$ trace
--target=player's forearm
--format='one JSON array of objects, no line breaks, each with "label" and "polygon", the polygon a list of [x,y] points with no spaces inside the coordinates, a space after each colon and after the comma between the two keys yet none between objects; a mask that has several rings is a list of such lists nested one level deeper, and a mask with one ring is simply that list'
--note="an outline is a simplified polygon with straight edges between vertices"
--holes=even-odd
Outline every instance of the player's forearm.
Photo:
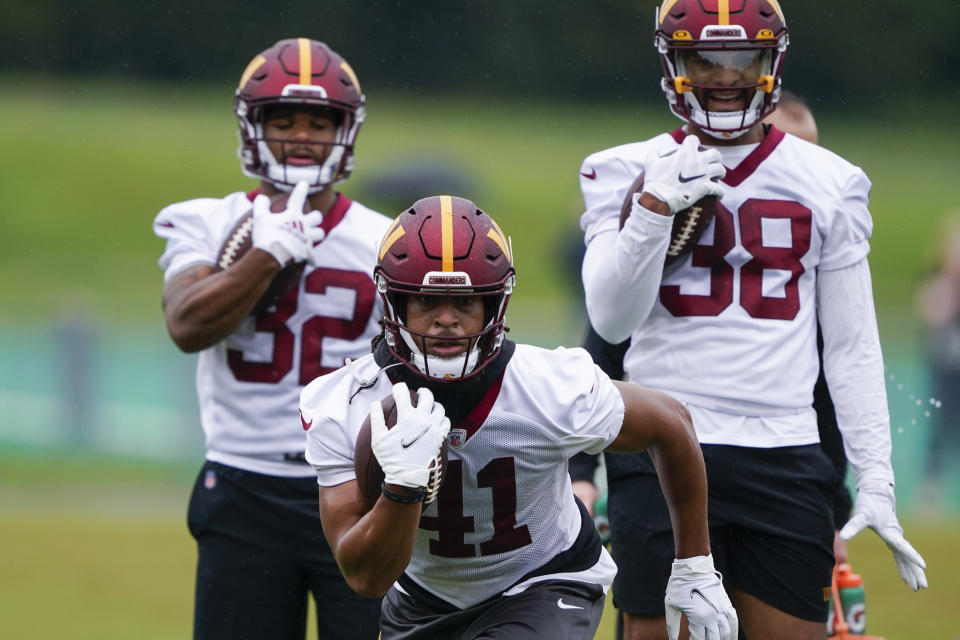
[{"label": "player's forearm", "polygon": [[227,270],[216,272],[210,267],[195,267],[169,283],[164,295],[164,307],[168,329],[175,343],[185,352],[194,352],[210,347],[233,333],[250,313],[257,301],[265,292],[279,269],[277,262],[268,254],[258,250],[249,252]]},{"label": "player's forearm", "polygon": [[681,403],[667,394],[644,388],[633,383],[613,382],[621,393],[624,403],[624,421],[619,434],[606,451],[623,452],[648,451],[656,467],[660,484],[670,512],[677,557],[682,558],[708,554],[710,550],[707,520],[707,493],[706,474],[701,450],[689,413]]},{"label": "player's forearm", "polygon": [[629,338],[635,327],[646,319],[652,309],[658,295],[672,219],[635,207],[620,233],[610,231],[595,236],[587,247],[582,272],[587,310],[591,323],[599,335],[609,342],[618,343]]},{"label": "player's forearm", "polygon": [[845,452],[857,479],[857,487],[874,483],[893,483],[893,472],[890,462],[891,440],[882,355],[876,321],[869,267],[865,259],[858,263],[842,269],[820,272],[817,279],[818,308],[824,339],[824,373],[835,405],[838,425],[843,436]]},{"label": "player's forearm", "polygon": [[707,516],[707,484],[702,452],[689,418],[685,424],[674,426],[648,450],[654,463],[669,512],[674,535],[675,557],[683,558],[710,554],[709,534]]},{"label": "player's forearm", "polygon": [[421,514],[421,504],[400,504],[381,496],[376,505],[340,539],[334,550],[339,567],[351,589],[364,596],[374,598],[383,596],[406,568],[412,556]]}]

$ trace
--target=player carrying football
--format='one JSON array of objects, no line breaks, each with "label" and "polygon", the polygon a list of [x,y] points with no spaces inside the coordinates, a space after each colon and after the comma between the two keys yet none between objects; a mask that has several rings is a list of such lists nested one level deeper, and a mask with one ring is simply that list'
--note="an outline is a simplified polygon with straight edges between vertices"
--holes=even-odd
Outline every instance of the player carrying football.
[{"label": "player carrying football", "polygon": [[[168,329],[175,343],[186,352],[199,352],[196,385],[208,453],[190,500],[188,523],[198,546],[194,638],[304,639],[308,591],[314,595],[321,638],[377,638],[378,603],[358,596],[347,587],[321,531],[313,469],[304,460],[303,432],[296,410],[300,390],[310,380],[342,365],[345,358],[366,353],[382,312],[370,274],[376,259],[376,242],[391,221],[335,191],[332,186],[351,174],[356,134],[365,117],[364,99],[354,73],[346,61],[322,42],[300,38],[279,41],[249,62],[236,91],[235,110],[240,126],[240,156],[245,174],[260,180],[258,191],[188,201],[168,206],[155,218],[154,232],[168,243],[159,263],[166,273],[163,300]],[[288,203],[272,213],[270,197],[289,193]]]},{"label": "player carrying football", "polygon": [[[374,278],[385,305],[384,332],[373,353],[309,384],[301,394],[301,412],[308,423],[307,458],[317,471],[323,528],[350,586],[371,597],[386,593],[381,617],[383,640],[432,640],[436,638],[554,638],[592,640],[602,613],[605,592],[616,571],[583,505],[573,497],[566,462],[576,451],[651,451],[674,524],[676,555],[666,592],[667,610],[678,620],[682,611],[702,638],[734,640],[738,634],[735,615],[712,564],[707,530],[705,473],[689,416],[673,398],[635,385],[610,381],[581,349],[546,350],[505,340],[504,313],[515,282],[510,243],[493,220],[468,200],[449,196],[423,198],[398,217],[383,239]],[[370,510],[355,478],[354,455],[358,433],[368,413],[371,417],[371,446],[385,475],[381,496]],[[449,445],[445,480],[434,501],[424,504],[430,469],[445,439]],[[398,408],[396,426],[386,430],[380,401],[392,392]],[[415,407],[408,389],[419,389]]]},{"label": "player carrying football", "polygon": [[[783,11],[777,0],[665,0],[657,13],[655,43],[664,68],[663,88],[672,112],[687,124],[646,141],[616,147],[588,156],[581,167],[581,186],[587,208],[580,221],[587,243],[583,274],[588,314],[599,335],[611,343],[632,339],[623,365],[631,381],[676,395],[691,413],[710,477],[710,542],[748,638],[822,639],[827,610],[824,594],[831,578],[833,525],[826,492],[837,474],[818,447],[817,419],[810,402],[817,374],[816,323],[818,315],[824,332],[824,367],[858,491],[853,515],[840,534],[848,539],[867,526],[874,528],[893,551],[902,579],[915,590],[926,585],[923,559],[904,538],[895,513],[891,445],[882,362],[867,259],[872,223],[867,206],[870,183],[861,170],[824,149],[761,123],[780,99],[780,68],[789,41]],[[666,638],[660,591],[666,583],[673,554],[669,519],[650,460],[619,461],[608,458],[613,553],[620,569],[614,588],[616,603],[625,613],[625,638]],[[707,196],[720,196],[715,216],[696,246],[681,259],[664,266],[673,216]],[[618,230],[620,207],[633,180],[642,173],[645,180],[622,230]]]}]

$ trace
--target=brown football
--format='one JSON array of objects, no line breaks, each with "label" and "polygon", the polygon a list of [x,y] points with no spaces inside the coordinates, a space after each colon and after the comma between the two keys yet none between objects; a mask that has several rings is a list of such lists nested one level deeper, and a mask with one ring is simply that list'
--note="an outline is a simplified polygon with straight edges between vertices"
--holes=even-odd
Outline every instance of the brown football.
[{"label": "brown football", "polygon": [[[241,216],[227,234],[218,252],[215,269],[219,271],[227,269],[249,251],[252,247],[253,214],[251,209]],[[274,305],[297,285],[303,270],[303,265],[294,263],[286,266],[275,276],[269,287],[254,307],[252,314],[255,315]],[[271,197],[271,211],[282,212],[286,207],[290,193],[282,193]],[[305,202],[304,213],[309,212],[308,206]]]},{"label": "brown football", "polygon": [[[357,437],[354,455],[354,463],[355,473],[360,490],[365,499],[368,509],[372,509],[381,494],[381,486],[384,480],[384,473],[371,447],[371,422],[369,414],[361,426]],[[381,405],[384,411],[385,425],[389,429],[396,425],[397,414],[394,396],[391,394],[381,400]],[[446,476],[448,448],[446,439],[441,446],[440,458],[441,462],[439,482],[441,485]],[[410,390],[412,404],[416,406],[418,397],[416,391]]]},{"label": "brown football", "polygon": [[[665,261],[667,265],[671,264],[693,249],[697,244],[703,232],[709,225],[715,215],[717,196],[706,196],[686,209],[675,214]],[[643,191],[644,175],[642,171],[630,186],[621,207],[620,216],[620,229],[624,225],[632,209],[633,195]]]}]

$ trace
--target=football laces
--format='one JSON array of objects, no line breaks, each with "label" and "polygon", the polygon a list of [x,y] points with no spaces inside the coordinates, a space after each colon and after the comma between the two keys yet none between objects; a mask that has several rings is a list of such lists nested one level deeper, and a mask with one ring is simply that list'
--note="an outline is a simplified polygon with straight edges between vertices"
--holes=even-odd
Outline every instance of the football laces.
[{"label": "football laces", "polygon": [[698,206],[691,206],[684,214],[684,218],[678,233],[669,245],[667,253],[671,256],[676,256],[681,252],[694,233],[702,212],[702,208]]}]

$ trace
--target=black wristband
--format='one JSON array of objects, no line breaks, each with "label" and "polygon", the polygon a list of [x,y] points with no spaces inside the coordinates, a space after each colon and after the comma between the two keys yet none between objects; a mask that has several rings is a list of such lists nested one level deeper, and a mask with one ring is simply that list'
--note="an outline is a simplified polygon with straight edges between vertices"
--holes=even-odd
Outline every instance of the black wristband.
[{"label": "black wristband", "polygon": [[411,504],[423,502],[423,501],[426,496],[426,489],[418,489],[413,493],[403,493],[394,491],[388,488],[385,483],[382,483],[381,488],[382,494],[387,498],[392,501],[403,504]]}]

